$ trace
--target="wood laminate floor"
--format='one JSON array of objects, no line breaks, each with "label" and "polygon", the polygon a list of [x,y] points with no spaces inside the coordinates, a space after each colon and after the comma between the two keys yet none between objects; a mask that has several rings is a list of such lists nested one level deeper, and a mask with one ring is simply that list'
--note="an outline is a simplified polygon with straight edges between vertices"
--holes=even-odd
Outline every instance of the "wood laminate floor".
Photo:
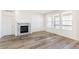
[{"label": "wood laminate floor", "polygon": [[74,40],[58,35],[47,32],[42,31],[40,32],[36,32],[29,35],[19,36],[21,37],[10,36],[6,36],[2,38],[1,37],[0,44],[0,48],[3,49],[78,49],[79,47],[79,41]]}]

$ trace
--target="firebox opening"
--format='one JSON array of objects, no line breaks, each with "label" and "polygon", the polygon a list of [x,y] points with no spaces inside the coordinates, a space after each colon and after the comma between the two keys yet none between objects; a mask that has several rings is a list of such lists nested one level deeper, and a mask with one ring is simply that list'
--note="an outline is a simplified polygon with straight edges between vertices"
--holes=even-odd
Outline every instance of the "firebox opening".
[{"label": "firebox opening", "polygon": [[28,31],[28,26],[21,26],[20,29],[20,33],[27,33]]}]

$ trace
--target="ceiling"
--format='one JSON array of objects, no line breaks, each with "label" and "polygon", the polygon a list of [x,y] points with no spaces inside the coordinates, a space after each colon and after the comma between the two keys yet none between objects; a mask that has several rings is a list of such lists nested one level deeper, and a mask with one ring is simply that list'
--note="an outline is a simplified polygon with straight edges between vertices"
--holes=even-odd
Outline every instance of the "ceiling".
[{"label": "ceiling", "polygon": [[28,13],[35,13],[46,14],[47,13],[57,11],[55,10],[19,10],[17,11]]},{"label": "ceiling", "polygon": [[13,12],[17,11],[18,12],[29,13],[34,13],[45,14],[50,12],[54,12],[58,10],[5,10],[3,11],[9,12]]},{"label": "ceiling", "polygon": [[52,12],[52,10],[28,10],[30,11],[26,11],[29,12],[40,13],[45,13]]}]

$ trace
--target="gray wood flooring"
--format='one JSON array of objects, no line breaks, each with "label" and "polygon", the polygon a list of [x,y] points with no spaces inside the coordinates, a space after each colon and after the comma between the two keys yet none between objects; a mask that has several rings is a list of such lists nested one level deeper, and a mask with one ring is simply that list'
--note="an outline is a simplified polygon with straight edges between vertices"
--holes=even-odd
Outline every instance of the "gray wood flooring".
[{"label": "gray wood flooring", "polygon": [[64,37],[59,35],[47,32],[43,31],[39,31],[41,32],[36,32],[29,35],[19,36],[21,37],[10,36],[6,36],[0,39],[0,49],[78,49],[79,47],[79,41],[78,41]]}]

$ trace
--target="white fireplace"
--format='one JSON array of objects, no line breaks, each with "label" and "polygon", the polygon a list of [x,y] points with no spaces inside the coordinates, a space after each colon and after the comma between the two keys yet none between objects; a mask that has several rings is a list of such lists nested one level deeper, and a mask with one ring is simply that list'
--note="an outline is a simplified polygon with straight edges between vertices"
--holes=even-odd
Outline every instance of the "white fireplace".
[{"label": "white fireplace", "polygon": [[17,23],[17,27],[16,30],[17,28],[16,33],[17,31],[16,36],[17,36],[29,34],[31,33],[31,24],[29,23]]}]

